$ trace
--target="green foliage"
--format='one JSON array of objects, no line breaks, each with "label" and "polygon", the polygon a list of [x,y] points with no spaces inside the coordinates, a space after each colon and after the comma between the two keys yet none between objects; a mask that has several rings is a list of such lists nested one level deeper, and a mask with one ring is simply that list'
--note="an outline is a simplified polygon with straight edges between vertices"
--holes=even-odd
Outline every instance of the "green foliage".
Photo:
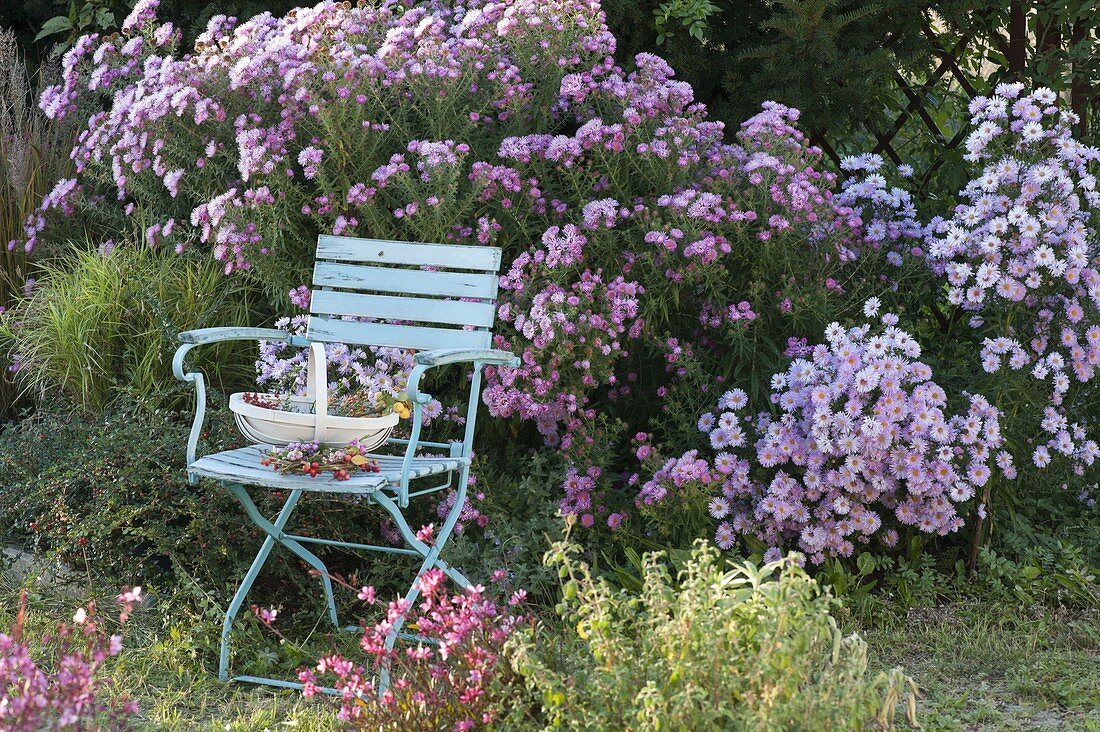
[{"label": "green foliage", "polygon": [[[186,573],[200,576],[208,587],[220,587],[238,568],[242,574],[248,558],[240,551],[242,520],[228,494],[211,484],[189,485],[183,470],[183,450],[190,425],[161,413],[129,411],[90,420],[54,417],[33,418],[0,433],[0,542],[16,541],[41,552],[49,552],[78,569],[90,567],[115,583],[149,583],[177,566]],[[223,445],[233,436],[227,421],[214,422],[206,435],[214,444]]]},{"label": "green foliage", "polygon": [[[1010,0],[983,1],[977,0],[941,0],[936,6],[937,13],[951,36],[973,35],[977,41],[969,45],[959,64],[976,82],[987,78],[991,85],[1010,77],[1035,86],[1046,86],[1069,97],[1069,92],[1073,92],[1073,111],[1095,117],[1095,110],[1088,112],[1088,106],[1095,106],[1095,95],[1091,88],[1100,70],[1100,61],[1096,53],[1096,34],[1100,26],[1095,3],[1090,0],[1038,0],[1026,3],[1014,3]],[[1010,35],[1011,9],[1014,4],[1023,12],[1022,57],[1013,60],[1010,56],[1010,46],[1001,40]],[[1093,135],[1098,128],[1095,119],[1085,119],[1076,132],[1083,137],[1089,129]]]},{"label": "green foliage", "polygon": [[[766,99],[802,109],[805,127],[816,132],[827,131],[833,140],[869,122],[883,122],[896,68],[917,69],[926,65],[932,52],[920,29],[928,4],[893,0],[871,3],[864,0],[777,0],[773,2],[664,0],[609,0],[603,4],[611,30],[619,40],[618,53],[623,60],[643,51],[659,50],[681,77],[693,86],[697,98],[708,106],[713,117],[733,124],[752,115]],[[653,17],[652,23],[639,23],[639,17]]]},{"label": "green foliage", "polygon": [[57,15],[46,20],[33,41],[38,42],[46,38],[56,41],[51,52],[51,56],[60,56],[82,35],[93,33],[104,35],[117,28],[129,10],[128,5],[132,6],[133,2],[124,0],[70,0],[66,13]]},{"label": "green foliage", "polygon": [[[156,407],[181,406],[188,392],[171,378],[170,365],[178,331],[210,326],[249,324],[252,319],[251,294],[241,282],[227,281],[214,262],[162,253],[148,248],[122,246],[105,256],[95,249],[71,249],[67,257],[42,263],[33,295],[17,303],[0,323],[0,336],[7,338],[12,352],[19,361],[24,384],[42,396],[61,399],[63,407],[86,411],[102,410],[123,399]],[[214,386],[251,383],[253,375],[249,360],[255,355],[236,346],[206,349],[200,362]]]},{"label": "green foliage", "polygon": [[745,564],[724,567],[717,551],[700,541],[674,581],[661,553],[644,556],[644,581],[640,596],[615,588],[592,574],[572,543],[558,542],[547,555],[548,564],[558,569],[563,581],[563,600],[558,608],[567,629],[557,636],[545,627],[527,632],[512,647],[512,663],[538,698],[550,728],[655,730],[662,729],[865,729],[893,727],[896,706],[904,701],[913,714],[915,685],[899,670],[869,675],[866,644],[857,636],[844,637],[830,614],[836,601],[790,560],[763,565]]},{"label": "green foliage", "polygon": [[541,562],[548,541],[560,538],[563,524],[558,511],[561,497],[560,480],[563,458],[555,453],[518,448],[514,444],[509,449],[493,452],[491,460],[477,460],[472,472],[477,477],[471,493],[485,495],[475,506],[490,519],[485,529],[470,524],[452,539],[447,549],[448,561],[479,581],[485,581],[495,570],[504,569],[506,573],[509,586],[524,588],[533,600],[549,602],[557,591],[556,581],[552,570]]},{"label": "green foliage", "polygon": [[919,535],[913,538],[903,552],[890,557],[863,551],[853,562],[830,559],[816,577],[839,596],[854,616],[865,621],[885,615],[903,616],[915,608],[933,608],[950,601],[1016,603],[1026,606],[1042,605],[1053,608],[1089,609],[1100,607],[1100,574],[1090,555],[1097,541],[1097,534],[1078,545],[1066,539],[1049,536],[1039,543],[1021,547],[1021,538],[1010,533],[989,546],[979,547],[974,573],[968,572],[966,559],[960,551],[927,546]]},{"label": "green foliage", "polygon": [[[109,586],[141,584],[171,597],[174,614],[193,617],[195,648],[213,671],[220,631],[216,621],[265,537],[226,490],[212,481],[188,482],[183,458],[191,421],[178,414],[143,409],[111,412],[94,418],[40,415],[0,431],[0,546],[15,544],[59,560]],[[304,639],[324,613],[319,580],[304,570],[293,556],[276,552],[265,566],[253,590],[255,600],[281,609],[280,622]],[[301,499],[292,529],[320,536],[374,544],[385,543],[380,530],[381,514],[353,501],[317,494]],[[277,644],[247,612],[240,618],[241,655],[233,664],[243,672],[291,677],[295,669],[317,657],[318,648],[303,650]],[[413,569],[412,559],[369,559],[321,546],[316,550],[334,574],[377,587],[382,597],[405,588]],[[239,447],[243,444],[222,397],[212,393],[208,418],[199,445],[199,454]],[[286,497],[277,491],[257,490],[253,497],[263,515],[275,515]],[[342,616],[353,622],[364,610],[351,592],[336,595]]]},{"label": "green foliage", "polygon": [[689,36],[699,41],[703,41],[703,36],[709,17],[721,11],[719,7],[708,0],[670,0],[661,4],[654,12],[654,21],[657,32],[656,45],[663,45],[668,37],[677,32],[672,23],[687,31]]}]

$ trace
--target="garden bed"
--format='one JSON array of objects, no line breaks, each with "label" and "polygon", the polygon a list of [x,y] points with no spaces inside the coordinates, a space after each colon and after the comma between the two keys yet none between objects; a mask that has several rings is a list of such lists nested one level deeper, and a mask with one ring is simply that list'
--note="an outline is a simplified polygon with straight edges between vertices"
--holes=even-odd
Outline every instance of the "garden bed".
[{"label": "garden bed", "polygon": [[[828,4],[823,21],[800,3],[653,3],[625,22],[619,1],[523,0],[321,5],[239,19],[203,12],[201,28],[174,3],[139,0],[130,11],[50,20],[44,31],[71,32],[58,75],[33,95],[22,73],[0,76],[10,100],[0,111],[0,345],[0,542],[18,547],[0,593],[0,628],[14,630],[0,654],[0,727],[23,688],[47,717],[76,698],[56,658],[68,656],[93,678],[111,727],[337,729],[337,712],[366,729],[876,729],[922,723],[925,729],[1099,729],[1100,545],[1096,369],[1100,364],[1100,137],[1082,105],[1092,18],[1032,12],[1016,1],[1005,18],[974,5]],[[322,235],[499,248],[504,273],[472,310],[496,316],[492,347],[520,356],[486,365],[467,504],[445,489],[409,514],[420,542],[430,541],[453,509],[456,534],[443,559],[484,587],[460,594],[427,571],[411,608],[396,603],[406,568],[323,545],[317,550],[341,587],[340,612],[364,620],[361,632],[329,640],[315,576],[278,551],[259,575],[234,633],[236,672],[342,687],[344,704],[215,682],[221,617],[263,536],[214,481],[186,479],[192,391],[169,379],[180,330],[270,324],[294,337],[205,350],[193,364],[210,386],[209,422],[197,434],[200,455],[244,446],[226,407],[227,395],[263,392],[296,399],[306,393],[315,242]],[[396,423],[413,411],[437,450],[466,436],[466,374],[441,368],[415,385],[412,349],[326,342],[327,383],[312,386]],[[363,503],[315,492],[297,507],[302,531],[391,549],[402,539],[394,523]],[[930,91],[948,69],[925,69],[1005,21],[1012,41],[1035,34],[1035,67],[1010,48],[1008,67],[988,76],[996,42],[950,68],[964,82],[940,97]],[[372,465],[358,450],[323,466],[295,446],[262,469],[295,469],[301,482]],[[391,652],[382,640],[400,618],[432,640]],[[858,133],[893,103],[902,114],[890,135]],[[901,128],[938,99],[928,139]],[[22,70],[13,35],[0,35],[0,68]],[[775,89],[732,120],[741,89]],[[256,490],[259,513],[275,515],[285,495]],[[66,567],[65,582],[34,581],[40,562]],[[378,678],[391,665],[395,682],[379,700]],[[696,90],[654,49],[681,61]],[[710,59],[739,82],[711,79]],[[129,688],[140,707],[117,706]]]}]

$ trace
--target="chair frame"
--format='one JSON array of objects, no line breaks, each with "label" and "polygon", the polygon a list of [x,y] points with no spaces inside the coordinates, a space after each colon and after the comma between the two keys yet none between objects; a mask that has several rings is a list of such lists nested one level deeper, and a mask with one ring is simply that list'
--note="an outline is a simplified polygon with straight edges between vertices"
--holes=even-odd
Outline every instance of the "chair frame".
[{"label": "chair frame", "polygon": [[[421,564],[405,598],[410,608],[419,594],[419,580],[429,569],[438,568],[463,589],[471,587],[471,581],[439,557],[451,535],[465,503],[483,369],[487,365],[519,366],[519,359],[506,351],[477,348],[445,348],[418,351],[414,356],[415,364],[409,376],[406,391],[413,406],[410,439],[389,438],[387,444],[405,447],[400,471],[372,489],[332,487],[331,493],[358,494],[381,507],[394,522],[406,546],[402,547],[371,545],[288,533],[287,526],[304,489],[287,485],[287,497],[273,521],[263,516],[247,491],[248,481],[219,480],[240,503],[248,516],[266,535],[249,569],[230,602],[223,622],[219,652],[218,679],[245,682],[288,688],[303,688],[298,682],[247,675],[229,677],[231,628],[251,587],[276,545],[282,546],[311,567],[321,578],[329,619],[337,630],[360,630],[359,626],[341,626],[337,615],[330,574],[323,561],[303,544],[314,544],[421,558]],[[186,356],[198,346],[229,341],[250,340],[281,341],[296,347],[308,347],[315,339],[271,328],[219,327],[180,332],[178,338],[181,343],[172,361],[175,379],[193,384],[197,401],[186,450],[189,480],[194,485],[199,477],[189,469],[197,460],[198,443],[205,420],[207,404],[205,379],[202,372],[185,368]],[[462,441],[436,442],[422,440],[423,408],[433,397],[421,389],[421,380],[428,371],[454,364],[468,364],[472,369],[464,435]],[[454,487],[456,495],[454,504],[431,543],[420,540],[403,515],[411,499]],[[410,492],[411,469],[418,449],[444,450],[460,464],[444,471],[448,481],[431,487]],[[394,624],[386,639],[386,648],[391,651],[398,639],[426,640],[402,631],[403,619]],[[384,662],[376,691],[381,694],[389,685],[389,664]],[[457,471],[457,484],[452,483]]]}]

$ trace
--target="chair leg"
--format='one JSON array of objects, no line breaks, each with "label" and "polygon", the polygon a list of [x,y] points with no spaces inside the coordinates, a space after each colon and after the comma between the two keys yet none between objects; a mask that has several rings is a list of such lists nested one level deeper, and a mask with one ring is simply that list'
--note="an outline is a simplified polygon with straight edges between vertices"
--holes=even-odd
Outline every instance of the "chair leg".
[{"label": "chair leg", "polygon": [[[417,538],[394,501],[384,494],[378,492],[372,498],[387,511],[395,522],[405,541],[422,555],[424,559],[411,586],[404,599],[410,608],[420,594],[419,579],[432,568],[438,568],[465,590],[473,586],[465,576],[439,559],[439,555],[450,536],[465,503],[468,466],[461,471],[454,504],[433,544],[429,545]],[[392,650],[404,624],[404,617],[396,621],[386,637],[385,647],[388,652]],[[377,692],[380,696],[388,688],[390,681],[390,664],[387,659],[382,665]]]},{"label": "chair leg", "polygon": [[228,672],[230,648],[229,644],[233,622],[247,594],[270,554],[278,536],[287,522],[300,497],[300,491],[292,491],[273,524],[262,519],[244,487],[238,484],[226,484],[227,488],[244,506],[254,521],[258,516],[266,526],[260,526],[268,535],[265,539],[250,568],[231,601],[223,623],[220,645],[218,678],[222,681],[228,681]]},{"label": "chair leg", "polygon": [[[323,562],[299,542],[287,536],[283,531],[301,495],[301,490],[292,490],[274,522],[268,521],[259,511],[243,485],[227,483],[226,487],[238,500],[254,523],[264,531],[267,535],[249,570],[230,603],[223,625],[219,661],[219,680],[228,681],[228,673],[232,624],[247,594],[274,547],[278,542],[318,571],[324,588],[330,618],[335,626],[339,627],[329,573]],[[429,545],[417,537],[394,500],[384,493],[375,493],[372,497],[392,518],[406,543],[424,558],[405,598],[410,608],[420,594],[419,580],[429,569],[438,568],[463,589],[469,589],[473,585],[464,575],[439,558],[441,552],[452,533],[465,504],[469,467],[461,469],[454,503],[433,543]],[[385,643],[386,650],[391,652],[401,632],[405,619],[399,618],[387,636]],[[382,666],[379,678],[378,695],[388,688],[390,680],[390,665],[387,660]],[[242,680],[296,687],[290,683],[242,676]]]},{"label": "chair leg", "polygon": [[334,598],[332,584],[329,571],[323,561],[297,541],[284,537],[280,543],[316,570],[320,576],[325,595],[329,617],[334,627],[340,628]]},{"label": "chair leg", "polygon": [[[243,487],[233,493],[239,500],[254,523],[275,539],[280,544],[314,568],[319,574],[324,592],[330,620],[335,627],[339,626],[330,574],[322,560],[306,548],[299,542],[286,536],[283,532],[284,524],[272,523],[263,517]],[[292,491],[297,495],[302,491]]]}]

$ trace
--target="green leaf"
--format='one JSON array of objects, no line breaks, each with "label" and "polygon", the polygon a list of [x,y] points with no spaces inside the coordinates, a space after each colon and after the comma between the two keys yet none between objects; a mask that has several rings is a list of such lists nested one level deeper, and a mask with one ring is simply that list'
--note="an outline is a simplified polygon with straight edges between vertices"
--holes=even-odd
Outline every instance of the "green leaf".
[{"label": "green leaf", "polygon": [[73,29],[73,24],[66,16],[56,16],[46,21],[38,34],[34,40],[37,41],[47,36],[59,33],[63,33]]}]

